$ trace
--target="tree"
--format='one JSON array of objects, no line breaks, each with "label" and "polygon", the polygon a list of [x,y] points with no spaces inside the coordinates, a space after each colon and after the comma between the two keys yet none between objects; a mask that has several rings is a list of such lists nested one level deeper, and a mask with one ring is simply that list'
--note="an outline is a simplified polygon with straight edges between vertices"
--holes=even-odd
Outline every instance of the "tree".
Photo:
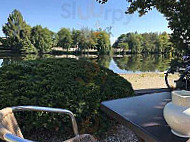
[{"label": "tree", "polygon": [[21,43],[23,44],[21,45],[22,47],[20,51],[23,53],[38,53],[38,51],[34,46],[29,39],[25,39],[24,41],[23,39]]},{"label": "tree", "polygon": [[129,48],[129,47],[128,43],[119,43],[118,46],[124,50],[128,50]]},{"label": "tree", "polygon": [[36,25],[38,26],[33,27],[31,31],[31,40],[32,44],[36,47],[39,53],[45,53],[50,52],[53,46],[53,43],[52,32],[46,28],[42,28],[42,26],[40,25]]},{"label": "tree", "polygon": [[[126,13],[128,14],[132,14],[137,11],[141,17],[142,16],[146,14],[146,13],[154,8],[155,8],[161,13],[165,16],[169,23],[169,27],[172,31],[171,37],[171,41],[176,45],[176,47],[187,51],[188,53],[190,50],[190,17],[188,16],[187,16],[190,12],[190,1],[188,0],[127,0],[127,3],[128,1],[130,5]],[[109,0],[98,0],[99,3],[105,3]]]},{"label": "tree", "polygon": [[80,36],[81,40],[81,41],[79,45],[81,46],[79,46],[82,52],[82,50],[86,51],[86,49],[89,50],[90,45],[91,47],[90,42],[90,37],[91,31],[87,28],[82,28],[81,31],[81,38]]},{"label": "tree", "polygon": [[[22,14],[17,10],[15,10],[9,15],[8,20],[8,21],[3,27],[3,31],[7,38],[6,42],[5,42],[4,46],[6,46],[14,50],[19,51],[23,48],[23,44],[26,48],[28,46],[28,48],[32,47],[30,41],[29,43],[31,27],[28,25],[26,23],[23,18]],[[28,45],[26,45],[27,43]]]},{"label": "tree", "polygon": [[113,45],[114,48],[119,48],[119,45],[117,44],[121,43],[126,42],[126,38],[127,38],[125,34],[122,34],[122,36],[121,34]]},{"label": "tree", "polygon": [[79,31],[77,30],[78,31],[73,31],[73,43],[76,43],[74,44],[78,43],[79,45],[79,46],[81,53],[84,49],[84,51],[95,48],[97,44],[97,38],[95,34],[92,30],[89,30],[88,28],[84,28]]},{"label": "tree", "polygon": [[57,33],[55,33],[51,31],[49,32],[51,32],[51,36],[53,43],[52,47],[53,45],[53,47],[57,46],[58,42],[58,37]]},{"label": "tree", "polygon": [[95,32],[91,31],[90,35],[89,44],[89,45],[91,49],[96,48],[97,42],[97,38],[95,34]]},{"label": "tree", "polygon": [[170,42],[168,42],[170,38],[168,34],[165,32],[163,32],[163,33],[159,35],[159,45],[161,49],[161,52],[164,53],[168,53],[172,48],[172,43]]},{"label": "tree", "polygon": [[169,53],[172,49],[172,45],[170,41],[169,42],[170,38],[169,35],[165,32],[161,34],[155,33],[147,33],[139,34],[137,32],[133,33],[129,33],[120,35],[114,44],[113,45],[114,48],[119,48],[123,47],[127,44],[128,45],[127,47],[131,52],[136,53]]},{"label": "tree", "polygon": [[77,30],[73,29],[72,32],[72,39],[73,43],[72,41],[73,44],[71,44],[75,47],[79,44],[81,35],[81,31],[79,30]]},{"label": "tree", "polygon": [[58,33],[58,40],[59,38],[58,42],[58,46],[62,47],[63,49],[67,49],[67,52],[71,46],[72,42],[72,38],[70,30],[65,28],[62,28]]},{"label": "tree", "polygon": [[102,32],[99,32],[96,34],[97,38],[97,48],[100,53],[105,53],[110,51],[111,49],[110,39],[110,35],[104,31],[100,31]]}]

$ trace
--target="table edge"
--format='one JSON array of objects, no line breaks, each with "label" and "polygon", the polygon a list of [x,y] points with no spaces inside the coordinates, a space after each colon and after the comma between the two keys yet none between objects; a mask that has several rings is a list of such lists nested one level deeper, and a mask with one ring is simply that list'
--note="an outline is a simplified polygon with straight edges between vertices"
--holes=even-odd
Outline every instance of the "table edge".
[{"label": "table edge", "polygon": [[128,120],[127,120],[121,116],[116,112],[112,110],[110,110],[104,103],[107,101],[103,102],[102,102],[100,107],[103,112],[105,113],[109,116],[113,118],[118,122],[129,128],[139,137],[143,139],[147,142],[159,142],[159,140],[154,136],[148,132],[139,127],[139,126]]}]

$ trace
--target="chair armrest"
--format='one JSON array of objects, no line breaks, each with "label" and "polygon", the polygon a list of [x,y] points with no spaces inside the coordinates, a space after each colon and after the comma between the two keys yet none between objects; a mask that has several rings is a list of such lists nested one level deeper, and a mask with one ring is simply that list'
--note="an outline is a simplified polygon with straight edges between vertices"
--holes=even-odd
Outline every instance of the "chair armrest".
[{"label": "chair armrest", "polygon": [[78,137],[79,136],[77,123],[73,113],[70,111],[65,109],[55,108],[46,107],[32,106],[15,106],[17,107],[12,107],[13,112],[22,111],[30,111],[45,112],[50,112],[57,113],[61,113],[69,115],[72,121],[73,130],[75,135],[76,136]]},{"label": "chair armrest", "polygon": [[35,142],[33,141],[21,138],[10,133],[6,133],[4,136],[5,141],[10,142]]}]

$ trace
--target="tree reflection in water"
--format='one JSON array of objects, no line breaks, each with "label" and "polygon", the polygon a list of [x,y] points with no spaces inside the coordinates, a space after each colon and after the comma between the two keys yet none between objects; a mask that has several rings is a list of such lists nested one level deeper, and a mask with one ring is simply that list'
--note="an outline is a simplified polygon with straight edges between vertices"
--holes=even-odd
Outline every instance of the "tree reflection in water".
[{"label": "tree reflection in water", "polygon": [[3,61],[1,65],[0,66],[9,65],[7,64],[16,63],[25,60],[35,60],[41,58],[77,58],[75,59],[83,58],[96,63],[107,68],[108,68],[114,64],[120,69],[125,71],[140,72],[158,72],[158,71],[162,72],[168,69],[170,65],[171,61],[177,60],[176,59],[176,58],[168,56],[162,55],[123,55],[125,56],[119,55],[120,56],[114,55],[82,55],[78,56],[74,55],[56,55],[44,54],[40,55],[32,54],[22,55],[0,54],[0,59],[3,59]]},{"label": "tree reflection in water", "polygon": [[124,56],[120,58],[114,57],[116,58],[113,58],[115,62],[120,69],[129,71],[138,72],[136,71],[145,72],[153,72],[158,71],[162,72],[168,69],[170,63],[172,59],[171,57],[162,55],[127,55],[129,56]]}]

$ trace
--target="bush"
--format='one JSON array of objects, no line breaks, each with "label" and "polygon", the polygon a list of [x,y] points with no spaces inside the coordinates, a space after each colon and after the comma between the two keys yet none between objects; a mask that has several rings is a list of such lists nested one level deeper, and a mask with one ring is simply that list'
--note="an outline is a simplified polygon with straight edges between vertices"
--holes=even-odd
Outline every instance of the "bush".
[{"label": "bush", "polygon": [[[10,106],[27,105],[47,106],[48,107],[63,108],[71,110],[75,115],[81,132],[94,133],[101,132],[104,127],[108,128],[108,123],[104,114],[100,110],[100,104],[102,101],[119,98],[130,96],[134,94],[134,92],[129,82],[118,75],[107,69],[96,64],[94,64],[84,60],[66,59],[41,59],[33,61],[26,61],[5,66],[0,69],[0,96],[1,100],[0,107],[2,108]],[[42,126],[45,129],[57,130],[62,131],[62,123],[65,122],[67,127],[67,120],[58,115],[43,113],[26,113],[22,114],[18,113],[18,120],[23,123],[21,126],[24,131],[30,133],[34,130],[41,130]],[[64,127],[64,130],[69,130]]]}]

